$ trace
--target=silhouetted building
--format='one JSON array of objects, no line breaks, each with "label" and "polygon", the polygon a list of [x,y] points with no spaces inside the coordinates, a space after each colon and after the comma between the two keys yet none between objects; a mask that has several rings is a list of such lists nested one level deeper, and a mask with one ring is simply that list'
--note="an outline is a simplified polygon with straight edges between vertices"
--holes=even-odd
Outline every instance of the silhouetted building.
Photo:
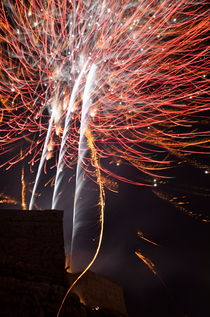
[{"label": "silhouetted building", "polygon": [[[91,307],[105,307],[109,309],[115,310],[123,314],[126,314],[126,310],[122,288],[116,284],[97,274],[91,271],[88,271],[81,280],[80,279],[74,288],[74,292],[79,296],[81,301],[85,304]],[[70,274],[68,277],[70,284],[74,281],[78,274]]]},{"label": "silhouetted building", "polygon": [[[65,261],[63,235],[63,215],[62,211],[50,210],[38,211],[0,210],[0,316],[3,317],[36,317],[55,316],[60,306],[61,302],[67,291],[69,286],[78,275],[65,272]],[[89,271],[85,275],[74,288],[74,293],[70,294],[64,306],[61,316],[81,317],[102,316],[111,316],[115,317],[126,316],[126,312],[122,290],[119,286],[96,274]]]}]

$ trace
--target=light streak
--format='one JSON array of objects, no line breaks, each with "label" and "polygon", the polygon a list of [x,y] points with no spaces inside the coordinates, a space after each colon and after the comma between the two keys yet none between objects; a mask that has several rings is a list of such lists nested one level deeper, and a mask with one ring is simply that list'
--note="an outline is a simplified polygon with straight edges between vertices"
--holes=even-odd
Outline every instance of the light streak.
[{"label": "light streak", "polygon": [[11,199],[12,200],[4,199],[0,199],[0,203],[3,204],[12,204],[16,205],[17,203],[15,200]]},{"label": "light streak", "polygon": [[58,200],[58,192],[60,191],[60,187],[62,183],[62,179],[63,171],[65,164],[64,157],[66,153],[67,149],[66,145],[69,132],[69,127],[72,115],[73,108],[75,103],[76,95],[78,92],[79,87],[82,77],[83,76],[87,66],[87,62],[86,62],[81,71],[76,81],[72,91],[71,97],[69,102],[68,109],[65,121],[65,125],[61,143],[61,145],[59,153],[59,158],[57,167],[56,174],[54,189],[52,203],[52,209],[56,209],[57,208]]},{"label": "light streak", "polygon": [[21,181],[21,192],[22,204],[21,202],[22,208],[23,210],[27,210],[26,199],[26,187],[24,175],[24,169],[22,166]]},{"label": "light streak", "polygon": [[[202,212],[196,212],[188,209],[184,206],[182,205],[186,205],[186,202],[184,201],[180,201],[177,196],[173,198],[169,195],[167,195],[167,194],[157,190],[152,190],[153,193],[158,197],[168,202],[172,205],[177,209],[181,211],[187,215],[200,221],[207,223],[209,223],[210,221],[209,217],[205,217]],[[209,194],[201,194],[201,196],[205,197],[209,197]]]},{"label": "light streak", "polygon": [[91,159],[95,168],[96,171],[97,183],[99,186],[99,197],[100,215],[99,220],[100,218],[100,232],[97,249],[91,261],[88,265],[76,279],[72,284],[68,290],[62,302],[56,317],[59,317],[61,314],[63,306],[69,294],[73,288],[76,284],[84,275],[91,267],[95,261],[99,253],[101,246],[103,237],[104,225],[104,219],[105,199],[105,195],[104,186],[103,182],[101,178],[100,166],[99,161],[97,156],[97,152],[94,145],[94,138],[91,132],[88,128],[85,132],[85,134],[87,138],[87,142],[89,147],[91,151]]},{"label": "light streak", "polygon": [[165,288],[166,286],[164,282],[157,271],[157,270],[154,263],[148,258],[144,256],[140,250],[136,251],[135,252],[136,256],[145,263],[146,266],[151,270],[154,275],[158,277],[160,281],[163,285]]},{"label": "light streak", "polygon": [[[171,166],[171,160],[164,159],[168,152],[180,156],[196,153],[205,153],[209,146],[210,131],[195,128],[196,124],[207,119],[206,111],[210,110],[207,94],[209,87],[209,64],[207,46],[209,23],[207,4],[203,1],[180,0],[173,2],[169,0],[156,1],[152,0],[140,1],[86,1],[54,0],[42,2],[33,0],[25,1],[1,1],[0,63],[1,67],[0,79],[1,121],[1,136],[2,156],[8,152],[11,157],[0,165],[9,168],[25,157],[32,165],[40,161],[30,206],[31,210],[42,170],[46,160],[58,156],[58,166],[53,204],[54,207],[62,173],[62,165],[72,168],[77,163],[81,109],[82,92],[86,81],[86,75],[82,76],[76,99],[72,96],[78,79],[87,60],[90,67],[94,63],[97,67],[97,88],[89,110],[89,122],[91,129],[97,137],[97,151],[99,158],[127,162],[142,172],[154,177],[161,177],[161,170]],[[121,175],[120,168],[116,173],[111,169],[105,168],[101,162],[101,171],[108,176],[130,183],[148,185],[150,183],[127,179]],[[16,155],[14,150],[19,141],[28,139],[33,141],[25,144],[22,159]]]},{"label": "light streak", "polygon": [[156,270],[155,265],[151,260],[146,257],[139,251],[135,251],[135,253],[146,265],[153,273],[154,275],[158,275],[157,271]]},{"label": "light streak", "polygon": [[[91,94],[93,93],[95,86],[95,81],[96,65],[93,64],[90,69],[87,76],[87,80],[85,85],[82,103],[81,123],[80,130],[79,146],[78,153],[78,160],[76,174],[75,196],[74,200],[73,221],[72,246],[72,251],[73,249],[74,241],[80,220],[81,215],[81,211],[77,204],[78,204],[78,199],[83,186],[83,180],[84,166],[85,156],[87,152],[87,149],[85,149],[85,145],[86,141],[85,142],[86,135],[85,135],[88,128],[89,120],[88,114],[91,103]],[[95,163],[92,159],[92,165]],[[99,164],[98,167],[99,169]]]},{"label": "light streak", "polygon": [[156,246],[160,246],[158,244],[145,237],[143,233],[141,232],[139,232],[137,233],[140,238]]},{"label": "light streak", "polygon": [[29,208],[30,210],[33,209],[34,204],[36,195],[36,193],[39,181],[43,168],[48,151],[48,147],[47,149],[49,143],[50,137],[52,131],[53,121],[53,117],[51,114],[51,116],[48,129],[47,132],[46,138],[44,143],[44,147],[42,153],[38,168],[38,170],[36,176],[35,182],[33,188],[33,189],[30,201]]},{"label": "light streak", "polygon": [[9,196],[4,194],[5,193],[0,193],[0,198],[1,196],[0,200],[0,204],[10,204],[17,205],[20,203],[14,199]]}]

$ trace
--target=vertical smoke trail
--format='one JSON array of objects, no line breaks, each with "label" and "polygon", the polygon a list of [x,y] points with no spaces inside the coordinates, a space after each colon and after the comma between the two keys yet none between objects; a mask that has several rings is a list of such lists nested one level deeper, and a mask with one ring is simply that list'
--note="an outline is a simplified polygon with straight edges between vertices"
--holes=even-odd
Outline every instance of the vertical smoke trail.
[{"label": "vertical smoke trail", "polygon": [[53,124],[53,113],[51,113],[51,116],[48,128],[47,135],[45,141],[43,150],[38,169],[36,176],[35,182],[32,193],[30,202],[29,207],[30,210],[33,209],[33,208],[35,197],[36,192],[39,180],[41,174],[48,150],[48,146],[52,130]]},{"label": "vertical smoke trail", "polygon": [[83,180],[84,173],[82,168],[83,160],[87,151],[86,144],[86,137],[85,133],[88,125],[88,119],[87,115],[92,101],[90,97],[95,85],[95,78],[97,66],[94,63],[91,67],[89,72],[87,76],[86,83],[83,96],[82,109],[79,144],[78,153],[78,160],[76,173],[75,196],[74,200],[73,221],[73,229],[71,245],[71,262],[74,255],[74,244],[77,232],[79,227],[83,221],[83,214],[84,210],[81,208],[79,198],[82,191],[84,179]]},{"label": "vertical smoke trail", "polygon": [[69,103],[68,109],[65,120],[64,130],[61,143],[57,168],[54,188],[52,202],[52,209],[56,209],[60,207],[58,207],[59,201],[59,192],[61,188],[61,185],[63,176],[64,160],[63,160],[67,149],[65,147],[68,135],[71,118],[72,111],[77,93],[78,91],[81,80],[84,73],[85,72],[88,61],[84,64],[84,65],[76,81],[72,91],[71,97]]}]

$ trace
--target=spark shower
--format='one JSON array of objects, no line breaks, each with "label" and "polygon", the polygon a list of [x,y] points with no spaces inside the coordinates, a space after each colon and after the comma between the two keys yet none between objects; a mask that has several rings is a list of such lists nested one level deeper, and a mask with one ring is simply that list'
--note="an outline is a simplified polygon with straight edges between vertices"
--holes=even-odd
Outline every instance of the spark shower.
[{"label": "spark shower", "polygon": [[[210,131],[199,127],[201,121],[205,121],[210,110],[208,92],[209,81],[208,76],[209,69],[208,52],[209,11],[207,2],[200,0],[141,0],[137,1],[119,0],[114,1],[108,0],[2,0],[0,12],[0,66],[1,136],[0,140],[2,161],[1,168],[8,169],[21,161],[26,162],[37,170],[30,202],[30,209],[36,208],[37,190],[41,176],[49,166],[54,172],[52,208],[59,208],[59,202],[63,190],[68,191],[68,183],[63,186],[63,178],[66,170],[75,170],[75,188],[73,218],[73,242],[85,212],[85,208],[80,206],[79,199],[85,179],[90,179],[99,186],[98,198],[101,210],[99,218],[101,223],[104,216],[105,193],[104,188],[115,190],[117,181],[153,187],[152,178],[166,178],[167,174],[164,170],[175,164],[174,156],[184,160],[194,153],[208,154]],[[121,163],[132,166],[144,177],[132,179],[120,173],[118,167]]]}]

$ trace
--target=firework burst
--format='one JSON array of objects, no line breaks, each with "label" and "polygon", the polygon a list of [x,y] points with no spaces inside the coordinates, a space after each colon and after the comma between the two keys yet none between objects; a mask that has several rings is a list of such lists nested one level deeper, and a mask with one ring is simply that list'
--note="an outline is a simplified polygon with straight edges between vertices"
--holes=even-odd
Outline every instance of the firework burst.
[{"label": "firework burst", "polygon": [[[201,122],[208,121],[207,113],[210,109],[208,91],[209,53],[207,47],[209,24],[209,15],[208,4],[203,0],[181,0],[177,1],[163,0],[118,1],[58,0],[43,1],[39,0],[2,0],[1,4],[0,23],[0,59],[1,143],[2,167],[9,168],[22,160],[27,161],[30,165],[39,164],[30,207],[33,208],[39,177],[47,165],[56,170],[52,205],[56,209],[63,172],[66,168],[72,169],[77,164],[77,175],[86,175],[99,184],[102,209],[104,209],[104,186],[109,187],[116,179],[138,185],[156,186],[158,184],[144,179],[132,179],[120,173],[118,167],[122,162],[135,167],[143,175],[154,177],[166,177],[162,171],[170,166],[175,155],[181,161],[193,153],[208,154],[210,137],[210,129],[200,128]],[[136,254],[153,270],[153,265],[139,253]],[[77,189],[81,185],[77,179]]]},{"label": "firework burst", "polygon": [[[1,165],[10,167],[20,160],[27,159],[31,165],[39,161],[45,147],[44,161],[56,157],[54,164],[59,161],[59,149],[65,132],[65,152],[62,159],[69,168],[77,163],[82,103],[84,96],[84,90],[89,70],[93,64],[97,66],[95,78],[95,87],[91,92],[88,113],[88,125],[94,136],[95,144],[99,158],[113,160],[117,163],[117,159],[127,162],[145,173],[153,175],[155,170],[167,167],[170,163],[165,157],[166,152],[184,156],[192,151],[204,152],[203,148],[208,147],[209,131],[200,131],[193,126],[198,120],[195,115],[205,116],[205,111],[209,109],[207,94],[208,83],[207,36],[209,27],[208,12],[205,1],[182,1],[172,2],[167,0],[159,1],[87,1],[4,1],[1,5],[1,53],[0,57],[1,69],[1,138],[2,154],[9,153],[10,158]],[[124,180],[124,178],[101,164],[100,169],[105,173]],[[84,166],[88,172],[91,159],[86,156]],[[21,145],[24,151],[20,158],[15,149]],[[65,131],[65,122],[68,110],[70,114]],[[77,85],[74,98],[70,101],[77,81]]]}]

